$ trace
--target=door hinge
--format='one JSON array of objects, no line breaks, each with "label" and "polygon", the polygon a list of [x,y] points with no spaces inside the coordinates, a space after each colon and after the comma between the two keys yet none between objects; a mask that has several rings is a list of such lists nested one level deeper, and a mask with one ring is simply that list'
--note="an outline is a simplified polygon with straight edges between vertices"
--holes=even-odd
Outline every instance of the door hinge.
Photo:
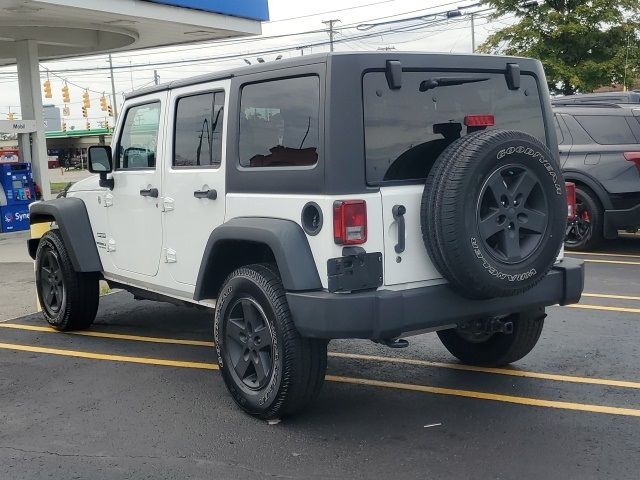
[{"label": "door hinge", "polygon": [[115,252],[116,250],[116,244],[115,240],[111,239],[109,239],[106,246],[107,252]]},{"label": "door hinge", "polygon": [[109,207],[113,205],[113,195],[110,193],[106,193],[104,196],[104,203],[103,201],[104,207]]},{"label": "door hinge", "polygon": [[169,248],[165,248],[164,251],[164,262],[167,263],[175,263],[177,262],[176,251],[173,249]]},{"label": "door hinge", "polygon": [[174,199],[173,199],[169,197],[163,197],[162,202],[162,210],[163,212],[172,211],[174,210],[175,203]]}]

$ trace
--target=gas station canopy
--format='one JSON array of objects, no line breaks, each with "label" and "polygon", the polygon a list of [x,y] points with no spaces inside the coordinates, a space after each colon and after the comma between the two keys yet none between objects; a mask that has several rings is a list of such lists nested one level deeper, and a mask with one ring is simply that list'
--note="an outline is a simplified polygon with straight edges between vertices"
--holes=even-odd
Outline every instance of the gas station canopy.
[{"label": "gas station canopy", "polygon": [[266,0],[0,0],[0,66],[17,64],[22,120],[29,122],[29,127],[16,125],[0,125],[6,132],[20,129],[19,146],[24,160],[33,162],[34,179],[40,186],[44,199],[50,196],[47,166],[47,149],[45,139],[39,61],[66,58],[102,53],[109,53],[205,41],[261,33],[261,21],[268,21],[268,4]]},{"label": "gas station canopy", "polygon": [[33,40],[38,42],[40,60],[62,58],[106,52],[124,51],[261,33],[260,21],[268,20],[267,0],[163,0],[155,1],[133,0],[0,0],[0,65],[16,63],[15,41]]}]

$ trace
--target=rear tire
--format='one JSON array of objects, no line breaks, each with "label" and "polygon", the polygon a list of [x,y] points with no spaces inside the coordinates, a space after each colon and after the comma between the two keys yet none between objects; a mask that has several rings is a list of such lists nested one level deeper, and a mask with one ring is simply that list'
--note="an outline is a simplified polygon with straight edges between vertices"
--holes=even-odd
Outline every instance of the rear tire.
[{"label": "rear tire", "polygon": [[85,329],[90,327],[95,318],[99,302],[99,282],[98,273],[92,272],[86,273],[76,272],[73,267],[72,262],[59,230],[50,230],[40,240],[36,254],[36,284],[38,297],[45,319],[51,327],[61,331]]},{"label": "rear tire", "polygon": [[276,268],[266,264],[256,264],[237,269],[226,280],[221,290],[215,312],[214,334],[219,366],[225,383],[235,402],[248,413],[266,420],[282,418],[300,412],[317,397],[323,385],[327,363],[327,344],[325,340],[302,338],[296,329],[289,310],[284,289]]},{"label": "rear tire", "polygon": [[565,246],[568,250],[579,251],[587,251],[597,249],[604,241],[604,211],[595,193],[586,187],[581,185],[576,187],[576,219],[568,225],[565,241]]},{"label": "rear tire", "polygon": [[513,321],[513,330],[512,334],[495,333],[487,338],[478,337],[473,339],[468,333],[463,334],[457,329],[451,329],[436,332],[447,350],[462,362],[466,364],[492,367],[501,366],[520,360],[531,351],[539,339],[544,323],[545,314],[543,307],[524,312],[513,314],[504,320]]}]

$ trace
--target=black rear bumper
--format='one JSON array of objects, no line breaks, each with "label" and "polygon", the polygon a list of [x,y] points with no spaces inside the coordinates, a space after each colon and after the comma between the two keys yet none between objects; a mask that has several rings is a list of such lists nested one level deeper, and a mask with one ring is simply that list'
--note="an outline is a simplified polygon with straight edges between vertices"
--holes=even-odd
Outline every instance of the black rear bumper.
[{"label": "black rear bumper", "polygon": [[288,292],[287,298],[296,327],[303,336],[328,339],[347,338],[380,339],[393,338],[404,334],[456,324],[462,320],[507,314],[541,306],[548,306],[556,304],[565,305],[578,302],[583,291],[584,279],[584,266],[582,261],[566,258],[555,266],[537,286],[521,295],[483,300],[472,300],[461,297],[444,284],[398,291],[382,290],[353,293],[331,293],[326,291]]},{"label": "black rear bumper", "polygon": [[605,232],[609,229],[615,232],[622,229],[635,228],[640,227],[640,204],[628,209],[618,210],[607,210],[604,212]]}]

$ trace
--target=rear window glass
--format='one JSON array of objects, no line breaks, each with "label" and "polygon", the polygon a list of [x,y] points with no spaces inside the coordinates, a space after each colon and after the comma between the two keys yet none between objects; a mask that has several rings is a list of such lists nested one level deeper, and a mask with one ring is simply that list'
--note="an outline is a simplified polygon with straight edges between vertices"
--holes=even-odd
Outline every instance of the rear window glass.
[{"label": "rear window glass", "polygon": [[[574,117],[585,130],[593,140],[599,144],[607,145],[626,144],[634,144],[640,140],[635,137],[626,117],[622,116],[602,115],[595,115],[591,116],[583,115],[575,115]],[[630,117],[629,121],[636,121]]]},{"label": "rear window glass", "polygon": [[[546,144],[545,128],[536,80],[530,75],[522,75],[520,90],[508,90],[504,74],[445,72],[402,72],[402,88],[395,90],[389,89],[384,72],[371,72],[364,75],[363,81],[366,169],[368,183],[373,184],[389,181],[424,179],[437,158],[448,145],[457,139],[479,128],[498,128],[519,130],[530,134]],[[465,127],[464,116],[469,115],[494,115],[496,127]],[[432,86],[439,80],[447,85]]]},{"label": "rear window glass", "polygon": [[244,167],[302,167],[316,165],[318,158],[319,132],[319,108],[320,94],[319,79],[316,75],[251,84],[244,86],[241,93],[241,103],[239,141],[240,164]]}]

